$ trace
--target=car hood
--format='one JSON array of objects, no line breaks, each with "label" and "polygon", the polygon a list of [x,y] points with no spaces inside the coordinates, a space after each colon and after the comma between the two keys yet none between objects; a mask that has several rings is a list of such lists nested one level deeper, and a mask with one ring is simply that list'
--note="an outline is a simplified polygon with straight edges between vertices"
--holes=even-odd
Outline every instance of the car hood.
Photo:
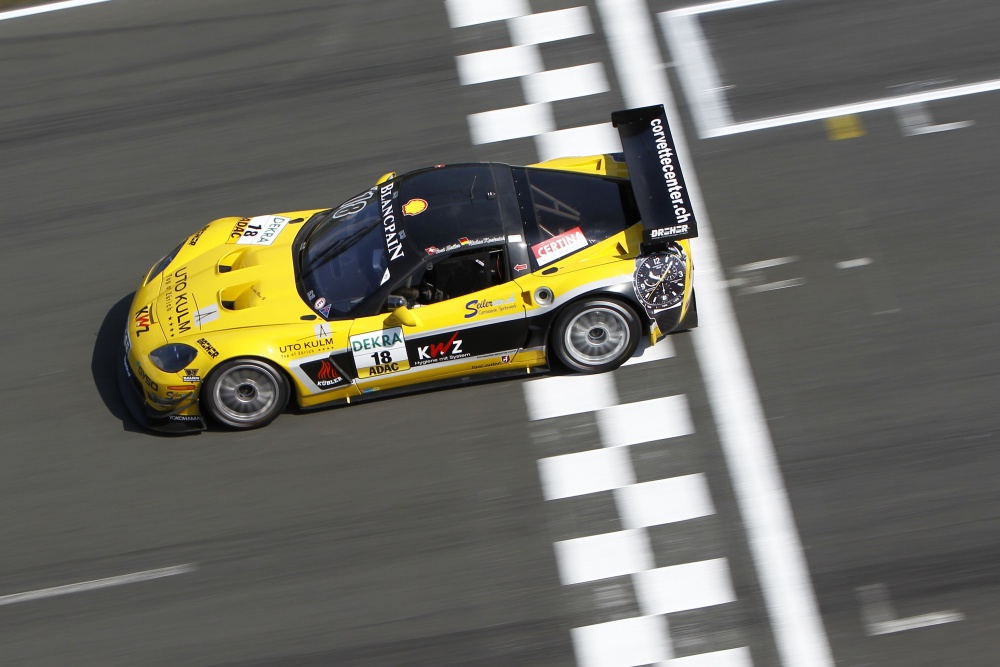
[{"label": "car hood", "polygon": [[[311,310],[296,290],[291,244],[302,222],[291,222],[306,218],[310,212],[251,218],[226,218],[214,221],[189,238],[173,261],[160,277],[159,288],[153,302],[156,319],[168,341],[222,330],[298,322],[303,315],[311,314]],[[273,227],[283,227],[266,243],[240,243],[247,228],[270,220]],[[284,222],[274,226],[273,220]]]}]

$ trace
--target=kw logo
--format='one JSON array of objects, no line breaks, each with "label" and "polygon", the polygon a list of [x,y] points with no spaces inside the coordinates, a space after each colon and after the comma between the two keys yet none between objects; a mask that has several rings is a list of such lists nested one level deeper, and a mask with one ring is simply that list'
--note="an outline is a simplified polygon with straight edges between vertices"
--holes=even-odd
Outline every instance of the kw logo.
[{"label": "kw logo", "polygon": [[150,312],[150,308],[147,304],[139,310],[135,315],[134,319],[136,327],[136,335],[137,337],[143,333],[148,332],[152,323],[152,318]]},{"label": "kw logo", "polygon": [[457,338],[459,332],[455,332],[447,341],[430,344],[426,346],[417,347],[418,357],[421,360],[437,359],[447,355],[457,355],[462,354],[462,348],[463,340]]}]

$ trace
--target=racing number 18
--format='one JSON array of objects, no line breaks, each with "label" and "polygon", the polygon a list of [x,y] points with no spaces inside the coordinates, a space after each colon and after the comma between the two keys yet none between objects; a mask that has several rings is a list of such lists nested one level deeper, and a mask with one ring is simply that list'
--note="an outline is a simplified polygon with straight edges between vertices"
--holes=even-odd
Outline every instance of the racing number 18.
[{"label": "racing number 18", "polygon": [[392,354],[388,351],[383,351],[381,352],[374,352],[371,356],[376,364],[387,364],[391,363],[392,359]]},{"label": "racing number 18", "polygon": [[257,235],[259,231],[263,227],[260,225],[248,225],[246,229],[242,232],[244,237],[252,237]]}]

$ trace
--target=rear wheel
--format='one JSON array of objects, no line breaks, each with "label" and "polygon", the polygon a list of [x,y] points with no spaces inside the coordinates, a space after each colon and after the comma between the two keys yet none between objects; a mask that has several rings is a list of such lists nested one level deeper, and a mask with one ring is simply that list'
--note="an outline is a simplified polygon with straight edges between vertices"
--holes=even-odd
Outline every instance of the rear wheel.
[{"label": "rear wheel", "polygon": [[615,369],[631,357],[637,348],[641,331],[639,321],[634,311],[626,305],[611,299],[588,299],[569,305],[557,318],[552,335],[552,347],[557,358],[568,370],[584,373],[597,373]]},{"label": "rear wheel", "polygon": [[268,362],[255,359],[235,359],[223,363],[213,371],[203,387],[202,400],[209,414],[222,425],[236,429],[249,429],[264,426],[273,421],[284,409],[289,399],[289,384],[283,373]]}]

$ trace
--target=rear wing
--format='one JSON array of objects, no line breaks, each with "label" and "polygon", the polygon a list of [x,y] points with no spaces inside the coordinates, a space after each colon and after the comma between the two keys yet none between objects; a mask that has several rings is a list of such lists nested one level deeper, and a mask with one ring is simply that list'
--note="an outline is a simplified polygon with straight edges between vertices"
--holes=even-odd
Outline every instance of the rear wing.
[{"label": "rear wing", "polygon": [[629,174],[643,224],[643,242],[650,245],[662,245],[671,240],[697,237],[697,223],[663,105],[645,107],[612,112],[612,124],[618,129]]}]

